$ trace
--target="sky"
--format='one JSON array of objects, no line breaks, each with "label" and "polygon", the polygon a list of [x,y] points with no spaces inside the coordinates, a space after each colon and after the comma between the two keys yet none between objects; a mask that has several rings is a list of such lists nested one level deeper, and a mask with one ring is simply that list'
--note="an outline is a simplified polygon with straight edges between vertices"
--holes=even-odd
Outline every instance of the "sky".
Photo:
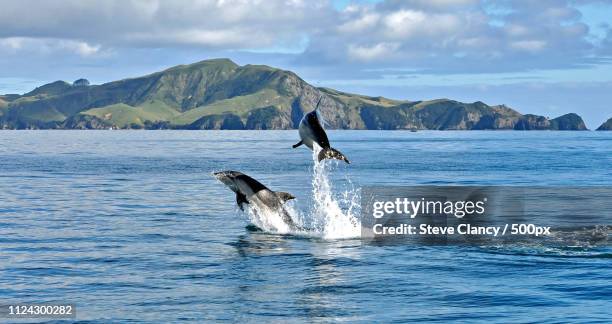
[{"label": "sky", "polygon": [[174,65],[191,63],[210,58],[227,57],[239,64],[264,64],[293,71],[311,84],[362,94],[410,100],[448,98],[466,102],[482,101],[489,104],[505,104],[523,113],[535,113],[553,118],[572,111],[581,115],[589,128],[596,128],[612,115],[612,0],[361,0],[184,0],[180,1],[108,0],[15,0],[0,0],[0,93],[24,93],[42,84],[57,80],[71,81],[85,77],[95,84],[152,73]]}]

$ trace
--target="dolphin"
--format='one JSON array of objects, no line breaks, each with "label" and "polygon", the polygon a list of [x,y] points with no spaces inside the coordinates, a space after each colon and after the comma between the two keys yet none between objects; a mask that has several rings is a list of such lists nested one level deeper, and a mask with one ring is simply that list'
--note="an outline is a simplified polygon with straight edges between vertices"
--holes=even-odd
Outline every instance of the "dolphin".
[{"label": "dolphin", "polygon": [[313,151],[313,143],[317,143],[321,150],[318,154],[318,160],[319,162],[324,159],[336,159],[345,161],[346,163],[350,163],[348,159],[340,152],[330,146],[329,140],[323,128],[318,115],[318,108],[322,98],[318,102],[314,110],[304,115],[299,125],[299,133],[301,140],[296,144],[291,147],[296,148],[304,144]]},{"label": "dolphin", "polygon": [[239,208],[244,211],[244,204],[255,204],[260,207],[265,207],[274,211],[279,211],[284,222],[289,226],[294,229],[298,228],[288,213],[283,207],[283,203],[296,197],[286,192],[272,191],[258,181],[247,175],[241,172],[228,170],[213,173],[214,177],[224,184],[236,193],[236,201]]}]

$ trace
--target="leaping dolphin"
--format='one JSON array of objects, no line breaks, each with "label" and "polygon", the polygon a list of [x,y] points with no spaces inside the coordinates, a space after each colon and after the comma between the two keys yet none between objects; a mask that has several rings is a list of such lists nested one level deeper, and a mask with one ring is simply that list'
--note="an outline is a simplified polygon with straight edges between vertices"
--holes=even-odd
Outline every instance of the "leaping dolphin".
[{"label": "leaping dolphin", "polygon": [[322,98],[321,96],[314,110],[304,115],[299,125],[299,133],[301,140],[292,147],[296,148],[304,144],[313,151],[313,143],[317,143],[321,150],[318,154],[318,160],[319,162],[324,159],[336,159],[345,161],[346,163],[350,163],[348,159],[339,151],[331,147],[327,136],[319,120],[318,113],[318,108]]},{"label": "leaping dolphin", "polygon": [[286,210],[282,206],[287,201],[296,198],[288,192],[276,192],[272,191],[258,181],[243,173],[236,171],[222,171],[213,173],[216,178],[236,193],[236,202],[240,209],[244,210],[243,204],[254,204],[268,208],[274,211],[278,211],[286,224],[295,229],[297,227]]}]

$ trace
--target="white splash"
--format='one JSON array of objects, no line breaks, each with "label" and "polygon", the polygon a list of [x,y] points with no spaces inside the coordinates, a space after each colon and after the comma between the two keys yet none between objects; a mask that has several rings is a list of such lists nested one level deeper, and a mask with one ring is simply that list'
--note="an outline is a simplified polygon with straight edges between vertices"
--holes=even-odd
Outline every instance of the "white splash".
[{"label": "white splash", "polygon": [[[293,233],[293,229],[287,224],[283,220],[281,215],[282,211],[273,210],[265,207],[261,207],[256,204],[250,204],[248,210],[248,216],[251,223],[257,227],[267,232],[272,232],[280,234],[288,234]],[[292,213],[288,211],[290,215],[294,216]]]},{"label": "white splash", "polygon": [[[329,172],[340,162],[333,160],[324,160],[320,162],[316,159],[320,148],[315,144],[312,157],[314,163],[312,185],[312,207],[303,213],[296,209],[292,203],[287,203],[283,206],[284,210],[273,210],[253,204],[249,205],[248,216],[252,224],[266,231],[281,234],[292,234],[333,239],[354,238],[360,236],[360,222],[357,216],[360,211],[360,201],[359,190],[354,188],[351,181],[347,178],[348,188],[335,195]],[[282,214],[285,210],[300,229],[291,228],[282,219]]]},{"label": "white splash", "polygon": [[313,198],[313,208],[310,214],[315,232],[325,238],[330,239],[359,237],[360,233],[360,223],[357,214],[360,208],[359,197],[359,192],[353,188],[349,188],[339,194],[338,197],[334,194],[332,184],[330,180],[329,172],[339,162],[335,160],[322,160],[320,163],[317,158],[320,148],[315,143],[312,157],[314,162],[312,186]]}]

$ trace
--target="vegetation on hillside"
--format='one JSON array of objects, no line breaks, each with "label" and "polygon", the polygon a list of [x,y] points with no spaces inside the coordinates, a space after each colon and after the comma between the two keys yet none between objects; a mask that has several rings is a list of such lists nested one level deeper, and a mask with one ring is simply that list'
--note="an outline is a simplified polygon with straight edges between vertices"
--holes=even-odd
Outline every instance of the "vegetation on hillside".
[{"label": "vegetation on hillside", "polygon": [[79,79],[72,83],[57,81],[42,86],[22,95],[0,95],[0,128],[154,128],[211,129],[289,129],[297,127],[304,113],[311,111],[322,96],[320,110],[329,128],[348,129],[434,129],[438,130],[505,129],[533,130],[546,129],[578,130],[587,128],[577,114],[569,114],[554,119],[533,115],[524,115],[506,106],[489,106],[481,102],[463,103],[447,99],[420,101],[397,100],[347,93],[327,88],[315,88],[292,72],[261,65],[240,66],[227,59],[215,59],[174,67],[144,76],[106,83],[101,85],[90,85],[86,79]]}]

